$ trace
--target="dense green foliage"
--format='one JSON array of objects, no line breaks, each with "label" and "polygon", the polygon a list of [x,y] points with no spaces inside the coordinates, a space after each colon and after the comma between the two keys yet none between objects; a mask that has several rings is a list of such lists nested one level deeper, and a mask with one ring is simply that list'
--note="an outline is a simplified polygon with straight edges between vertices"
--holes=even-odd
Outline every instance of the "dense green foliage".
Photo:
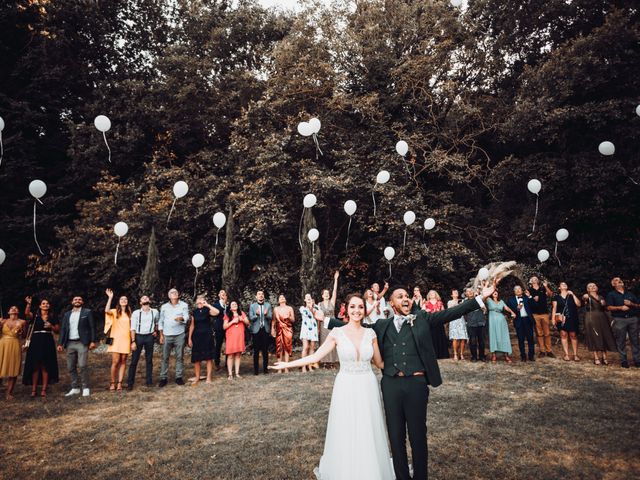
[{"label": "dense green foliage", "polygon": [[[640,121],[634,110],[640,99],[640,12],[634,2],[586,0],[544,1],[471,0],[463,11],[443,0],[310,3],[298,15],[264,10],[253,1],[192,0],[18,1],[0,6],[0,115],[5,121],[5,157],[0,168],[1,241],[8,258],[0,268],[4,306],[33,291],[63,303],[76,291],[100,302],[106,285],[137,296],[143,277],[161,299],[170,284],[192,293],[194,272],[191,255],[202,252],[207,260],[199,273],[200,290],[211,291],[224,284],[236,297],[261,287],[271,294],[286,292],[294,304],[302,292],[330,285],[333,269],[342,268],[341,291],[356,289],[389,276],[382,252],[386,245],[394,246],[393,280],[438,289],[463,284],[483,263],[514,259],[534,269],[539,248],[553,249],[556,229],[566,227],[571,237],[560,246],[562,269],[551,258],[541,273],[555,281],[566,278],[577,292],[590,280],[604,285],[614,273],[635,282],[640,262],[640,166],[637,144]],[[37,177],[50,187],[39,208],[38,235],[47,255],[39,256],[32,238],[32,200],[26,186]],[[319,142],[323,155],[317,155],[313,140],[297,134],[297,123],[313,116],[322,119]],[[92,120],[100,113],[111,117],[112,129],[107,133],[114,163],[108,164],[106,147]],[[211,217],[216,211],[233,212],[233,223],[222,230],[214,263],[215,228]],[[530,235],[536,200],[525,186],[531,177],[543,184],[536,232]],[[301,249],[297,240],[304,194],[313,192],[319,203],[305,215]],[[170,223],[166,219],[173,200],[172,185],[179,179],[189,183],[189,195],[177,201]],[[116,239],[112,226],[125,220],[130,230],[121,241],[118,266],[113,261]],[[378,211],[373,217],[372,190],[378,170],[389,169],[392,181],[375,189]],[[342,208],[348,198],[357,202],[347,251],[345,247],[348,218]],[[403,213],[410,208],[419,218],[408,230],[406,250],[402,251]],[[606,139],[617,146],[613,157],[600,156],[597,146]],[[305,232],[315,224],[321,233],[313,252]],[[410,143],[406,161],[393,148],[400,138]],[[428,217],[436,218],[437,228],[425,233],[421,223]]]}]

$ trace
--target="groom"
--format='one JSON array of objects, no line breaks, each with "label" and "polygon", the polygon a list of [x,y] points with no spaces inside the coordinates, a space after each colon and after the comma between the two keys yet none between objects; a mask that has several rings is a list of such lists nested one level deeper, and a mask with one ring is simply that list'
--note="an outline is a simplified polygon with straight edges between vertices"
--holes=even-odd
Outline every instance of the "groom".
[{"label": "groom", "polygon": [[[376,332],[378,344],[384,361],[383,377],[381,383],[387,427],[390,441],[396,480],[408,480],[412,478],[409,472],[406,444],[407,428],[412,451],[414,479],[428,479],[428,464],[426,419],[429,390],[428,386],[437,387],[442,381],[431,338],[430,326],[447,323],[484,306],[483,301],[493,293],[496,283],[482,289],[482,294],[474,299],[470,299],[456,306],[439,312],[429,313],[416,307],[412,312],[413,302],[407,291],[402,287],[393,288],[389,303],[395,315],[380,320],[370,327]],[[329,328],[343,326],[343,322],[331,319]]]}]

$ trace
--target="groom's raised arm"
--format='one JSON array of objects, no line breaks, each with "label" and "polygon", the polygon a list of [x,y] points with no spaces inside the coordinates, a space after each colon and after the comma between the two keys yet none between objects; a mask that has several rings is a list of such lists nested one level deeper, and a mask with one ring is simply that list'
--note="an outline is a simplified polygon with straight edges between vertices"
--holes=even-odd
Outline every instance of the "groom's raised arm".
[{"label": "groom's raised arm", "polygon": [[327,327],[330,330],[334,328],[342,327],[342,326],[346,325],[346,322],[344,322],[336,318],[330,318],[329,323]]},{"label": "groom's raised arm", "polygon": [[480,296],[479,296],[474,299],[469,299],[454,307],[451,307],[444,310],[432,313],[425,313],[428,321],[432,325],[439,325],[448,323],[461,317],[466,314],[479,309],[484,305]]},{"label": "groom's raised arm", "polygon": [[[335,318],[330,318],[330,319],[329,323],[327,327],[329,330],[347,325],[347,322],[345,322]],[[373,325],[365,324],[361,325],[366,328],[373,328]]]}]

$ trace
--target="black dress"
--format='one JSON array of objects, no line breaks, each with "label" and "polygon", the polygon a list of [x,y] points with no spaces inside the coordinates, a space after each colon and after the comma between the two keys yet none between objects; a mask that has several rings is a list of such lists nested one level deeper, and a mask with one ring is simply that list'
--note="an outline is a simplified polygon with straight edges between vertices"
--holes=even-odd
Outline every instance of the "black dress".
[{"label": "black dress", "polygon": [[194,330],[192,334],[192,355],[191,359],[192,363],[203,361],[212,360],[214,356],[214,346],[212,328],[212,320],[209,308],[205,307],[193,310],[194,324]]},{"label": "black dress", "polygon": [[564,299],[560,294],[556,294],[552,299],[557,302],[556,311],[556,315],[561,314],[565,316],[565,320],[564,324],[560,323],[557,323],[558,330],[562,330],[568,332],[573,332],[577,333],[579,329],[579,322],[577,306],[576,306],[573,295],[568,295]]},{"label": "black dress", "polygon": [[[32,385],[32,375],[39,363],[43,365],[49,376],[48,381],[49,384],[56,384],[59,380],[59,374],[55,341],[51,328],[46,328],[38,310],[33,316],[33,321],[35,324],[30,344],[27,350],[23,374],[23,385]],[[57,325],[58,321],[54,316],[50,314],[49,322],[53,325]],[[40,374],[38,377],[38,384],[42,384],[42,379]]]}]

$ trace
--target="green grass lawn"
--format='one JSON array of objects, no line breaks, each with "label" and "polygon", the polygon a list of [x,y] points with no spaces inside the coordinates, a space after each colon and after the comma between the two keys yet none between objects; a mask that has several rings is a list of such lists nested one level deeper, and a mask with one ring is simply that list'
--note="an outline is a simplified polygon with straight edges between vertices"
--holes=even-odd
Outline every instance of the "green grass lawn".
[{"label": "green grass lawn", "polygon": [[[313,478],[312,471],[322,454],[329,403],[336,370],[253,376],[248,355],[244,360],[241,379],[229,382],[223,372],[216,374],[214,385],[180,386],[170,383],[165,389],[138,387],[132,392],[108,393],[108,355],[91,354],[93,393],[90,398],[63,399],[69,377],[62,371],[62,383],[51,388],[48,399],[28,399],[29,387],[18,386],[13,402],[0,401],[0,424],[2,428],[0,479],[305,479]],[[640,369],[622,370],[617,364],[606,367],[593,365],[585,350],[580,363],[545,358],[533,364],[480,363],[440,361],[445,384],[431,391],[428,416],[431,479],[479,478],[534,479],[640,479]],[[138,372],[138,385],[143,385],[144,361]],[[64,370],[64,356],[60,354],[60,368]],[[188,364],[187,375],[192,375],[192,365]],[[160,361],[155,358],[156,376]]]}]

